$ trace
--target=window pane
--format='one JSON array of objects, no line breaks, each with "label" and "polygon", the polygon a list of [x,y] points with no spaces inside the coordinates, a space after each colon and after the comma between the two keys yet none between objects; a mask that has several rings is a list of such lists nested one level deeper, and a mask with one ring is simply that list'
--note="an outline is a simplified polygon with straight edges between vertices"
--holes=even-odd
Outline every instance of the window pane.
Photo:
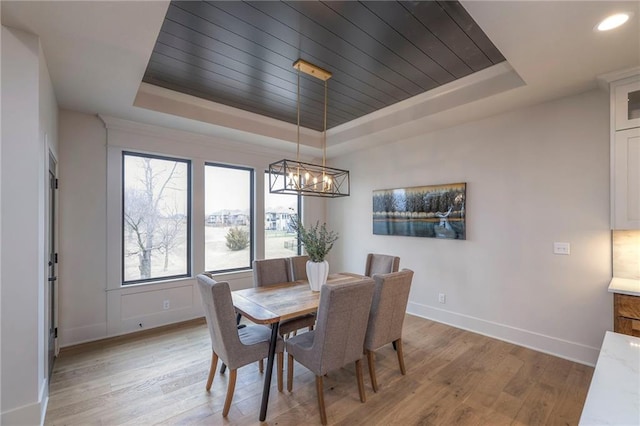
[{"label": "window pane", "polygon": [[269,192],[269,173],[265,173],[265,258],[276,258],[293,256],[299,254],[299,251],[296,233],[291,228],[291,216],[297,216],[299,213],[299,196],[284,194],[273,194]]},{"label": "window pane", "polygon": [[210,271],[225,271],[251,268],[253,248],[251,222],[253,211],[252,199],[253,181],[253,169],[207,164],[205,168],[205,270]]},{"label": "window pane", "polygon": [[163,278],[190,275],[190,243],[189,239],[190,219],[189,205],[190,161],[128,153],[123,153],[123,278],[124,284]]}]

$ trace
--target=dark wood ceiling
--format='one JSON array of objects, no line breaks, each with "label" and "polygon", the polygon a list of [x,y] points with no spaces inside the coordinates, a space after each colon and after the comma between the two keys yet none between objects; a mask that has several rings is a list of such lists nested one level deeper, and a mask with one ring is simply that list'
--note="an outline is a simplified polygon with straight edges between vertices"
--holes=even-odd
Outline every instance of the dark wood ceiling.
[{"label": "dark wood ceiling", "polygon": [[[296,124],[297,71],[291,66],[299,57],[333,73],[328,83],[328,129],[501,62],[505,59],[458,1],[363,1],[294,2],[264,1],[172,1],[143,78],[144,82]],[[316,130],[323,130],[324,83],[303,73],[300,79],[301,125]]]}]

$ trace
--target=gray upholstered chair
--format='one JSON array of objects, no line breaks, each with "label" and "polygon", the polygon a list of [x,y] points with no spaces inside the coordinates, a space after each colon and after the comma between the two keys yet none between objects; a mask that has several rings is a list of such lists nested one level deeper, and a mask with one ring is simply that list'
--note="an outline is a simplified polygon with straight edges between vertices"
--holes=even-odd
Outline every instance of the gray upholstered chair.
[{"label": "gray upholstered chair", "polygon": [[413,275],[413,271],[404,268],[402,271],[385,274],[377,274],[372,277],[375,281],[374,293],[364,346],[367,357],[371,381],[374,392],[377,392],[378,388],[375,371],[374,351],[386,344],[393,343],[396,350],[401,374],[406,375],[402,347],[402,329]]},{"label": "gray upholstered chair", "polygon": [[363,356],[363,347],[373,292],[374,281],[370,278],[366,278],[356,282],[344,284],[330,284],[322,286],[317,316],[316,328],[312,331],[295,336],[285,341],[286,349],[288,353],[287,390],[292,391],[293,371],[294,359],[314,373],[316,377],[316,388],[319,408],[322,424],[327,423],[323,389],[323,377],[327,372],[340,368],[349,363],[355,362],[358,386],[361,403],[366,401],[362,371],[361,360]]},{"label": "gray upholstered chair", "polygon": [[[238,368],[267,357],[271,338],[271,330],[267,327],[260,325],[252,325],[239,329],[235,325],[235,312],[228,282],[218,282],[201,273],[197,278],[198,286],[200,290],[207,323],[212,343],[212,358],[209,374],[206,385],[206,391],[210,390],[219,358],[230,368],[230,374],[225,402],[222,414],[225,418],[229,411],[234,392]],[[278,367],[278,390],[282,391],[283,375],[283,341],[279,338],[276,348]]]},{"label": "gray upholstered chair", "polygon": [[268,286],[285,282],[293,281],[289,274],[289,266],[286,258],[276,258],[274,259],[270,259],[254,260],[252,265],[253,271],[253,277],[254,287]]},{"label": "gray upholstered chair", "polygon": [[[289,269],[289,275],[292,281],[307,280],[306,264],[310,257],[306,255],[300,255],[287,258]],[[296,323],[288,324],[287,327],[291,332],[282,335],[288,336],[290,334],[296,335],[298,330],[304,328],[308,328],[310,332],[314,328],[316,317],[314,313],[295,319]]]},{"label": "gray upholstered chair", "polygon": [[376,274],[384,274],[399,271],[399,266],[400,258],[395,256],[386,255],[369,253],[367,257],[365,269],[365,276],[372,277]]},{"label": "gray upholstered chair", "polygon": [[292,281],[303,280],[307,281],[306,264],[310,257],[306,255],[301,255],[299,256],[288,257],[289,271],[289,275]]},{"label": "gray upholstered chair", "polygon": [[[300,278],[293,278],[290,262],[289,258],[278,258],[274,259],[253,260],[254,283],[254,287],[259,287],[266,286],[293,281]],[[304,316],[280,322],[279,331],[282,336],[287,336],[303,328],[307,328],[312,329],[315,323],[315,315],[304,315]]]}]

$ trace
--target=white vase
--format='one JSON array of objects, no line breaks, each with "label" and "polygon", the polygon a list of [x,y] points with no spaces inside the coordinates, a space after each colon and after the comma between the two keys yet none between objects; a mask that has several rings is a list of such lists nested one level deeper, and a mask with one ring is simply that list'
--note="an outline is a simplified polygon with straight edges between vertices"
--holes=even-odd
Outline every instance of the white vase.
[{"label": "white vase", "polygon": [[320,291],[321,286],[325,284],[327,280],[329,269],[329,265],[327,261],[319,262],[313,262],[309,260],[306,264],[307,277],[310,287],[312,291]]}]

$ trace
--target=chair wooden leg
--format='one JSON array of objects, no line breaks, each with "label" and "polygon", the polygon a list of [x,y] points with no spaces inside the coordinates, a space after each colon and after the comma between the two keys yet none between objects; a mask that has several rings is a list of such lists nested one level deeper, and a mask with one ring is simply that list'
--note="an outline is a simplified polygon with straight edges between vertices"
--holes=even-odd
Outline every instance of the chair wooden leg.
[{"label": "chair wooden leg", "polygon": [[212,356],[210,369],[209,374],[206,385],[206,390],[209,391],[212,385],[212,384],[217,366],[218,360],[218,355],[214,352],[212,352]]},{"label": "chair wooden leg", "polygon": [[287,389],[290,393],[292,391],[293,373],[294,363],[294,359],[292,355],[288,353],[287,372]]},{"label": "chair wooden leg", "polygon": [[227,389],[227,393],[223,410],[222,417],[227,417],[231,404],[233,396],[235,389],[236,380],[237,376],[237,368],[230,371],[228,386]]},{"label": "chair wooden leg", "polygon": [[366,397],[365,393],[363,375],[362,368],[362,364],[361,360],[357,360],[355,363],[356,371],[358,386],[360,397],[360,399],[362,403],[366,402]]},{"label": "chair wooden leg", "polygon": [[373,351],[367,350],[366,351],[369,371],[372,388],[373,388],[374,392],[377,392],[378,390],[377,380],[376,376],[375,367],[375,356]]},{"label": "chair wooden leg", "polygon": [[279,352],[278,354],[277,352],[277,379],[278,391],[281,392],[283,391],[283,380],[284,354],[283,352]]},{"label": "chair wooden leg", "polygon": [[402,339],[398,339],[395,341],[397,349],[397,354],[399,365],[402,375],[406,375],[406,371],[404,363],[402,345]]},{"label": "chair wooden leg", "polygon": [[262,373],[263,373],[264,369],[264,362],[261,358],[258,363],[259,363],[259,372]]},{"label": "chair wooden leg", "polygon": [[323,389],[323,380],[322,376],[316,376],[316,386],[317,396],[320,414],[322,424],[325,425],[327,424],[327,418],[326,414],[324,398]]}]

